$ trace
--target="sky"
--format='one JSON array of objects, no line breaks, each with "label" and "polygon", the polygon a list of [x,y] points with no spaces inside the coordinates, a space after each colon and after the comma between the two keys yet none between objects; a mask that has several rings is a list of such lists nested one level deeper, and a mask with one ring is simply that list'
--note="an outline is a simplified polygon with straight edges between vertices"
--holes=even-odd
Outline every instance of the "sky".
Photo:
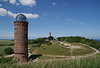
[{"label": "sky", "polygon": [[0,0],[0,39],[14,39],[14,21],[16,21],[16,16],[21,13],[22,14],[24,14],[27,18],[29,23],[28,26],[28,35],[29,39],[32,39],[42,37],[47,37],[49,36],[49,32],[51,32],[52,36],[56,37],[55,38],[59,37],[68,36],[80,36],[92,39],[100,39],[100,0]]}]

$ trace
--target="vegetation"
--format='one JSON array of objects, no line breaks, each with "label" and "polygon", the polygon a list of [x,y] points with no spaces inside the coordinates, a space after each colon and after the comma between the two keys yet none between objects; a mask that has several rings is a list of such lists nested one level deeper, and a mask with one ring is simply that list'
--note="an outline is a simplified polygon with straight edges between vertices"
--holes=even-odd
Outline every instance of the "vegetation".
[{"label": "vegetation", "polygon": [[14,45],[14,41],[12,40],[0,40],[0,46],[10,46]]},{"label": "vegetation", "polygon": [[54,39],[54,37],[53,36],[49,36],[48,39],[49,41]]},{"label": "vegetation", "polygon": [[[30,50],[30,51],[34,51],[38,48],[38,50],[34,53],[38,54],[42,54],[51,55],[57,55],[64,56],[68,56],[75,55],[73,56],[82,55],[88,54],[96,52],[90,48],[86,46],[81,45],[83,44],[76,43],[71,44],[73,45],[74,44],[74,46],[81,47],[81,48],[71,50],[71,49],[64,45],[62,45],[58,42],[56,42],[52,43],[49,47],[47,44],[42,44],[41,47],[31,47]],[[72,54],[71,55],[71,53],[72,53]]]},{"label": "vegetation", "polygon": [[69,37],[58,37],[57,39],[60,41],[64,41],[72,43],[74,42],[81,43],[88,45],[97,49],[100,48],[100,41],[96,41],[92,39],[88,39],[84,37],[75,36],[71,36]]},{"label": "vegetation", "polygon": [[[3,58],[2,56],[0,59],[0,64],[7,63],[12,61],[13,57]],[[1,67],[0,66],[0,68],[1,68]]]},{"label": "vegetation", "polygon": [[32,47],[40,47],[42,45],[40,44],[33,44]]},{"label": "vegetation", "polygon": [[48,47],[49,45],[53,45],[52,44],[51,42],[47,42]]},{"label": "vegetation", "polygon": [[[62,58],[63,57],[57,57],[57,55],[60,56],[70,56],[74,55],[72,56],[84,55],[89,54],[95,52],[95,51],[90,48],[86,46],[84,46],[81,44],[79,43],[83,43],[91,46],[95,45],[92,43],[95,43],[94,40],[90,39],[87,39],[83,37],[77,37],[79,36],[74,37],[68,37],[70,38],[64,37],[59,37],[58,40],[61,41],[67,41],[64,43],[70,42],[70,44],[75,46],[82,47],[78,49],[73,49],[72,51],[70,47],[69,49],[68,46],[63,45],[65,44],[60,44],[59,42],[53,41],[53,43],[49,42],[51,41],[46,41],[47,38],[39,38],[35,40],[30,40],[28,41],[30,45],[29,47],[30,49],[28,50],[33,51],[38,50],[34,53],[36,54],[40,55],[38,54],[42,55],[38,57],[40,59],[42,60],[37,60],[40,62],[30,62],[21,64],[17,63],[16,62],[12,60],[12,56],[11,58],[5,58],[1,57],[0,60],[0,68],[100,68],[100,55],[99,53],[95,56],[84,58],[77,59],[79,58],[73,59],[67,59],[66,57]],[[0,51],[6,50],[7,47],[8,49],[8,46],[7,46],[3,47],[5,46],[0,46]],[[47,59],[51,59],[53,61],[48,61],[44,62],[46,61],[43,61]],[[97,40],[96,43],[100,44],[99,40],[98,42]],[[12,48],[14,47],[10,46],[9,47],[13,47]],[[52,56],[47,56],[50,55]],[[60,60],[55,60],[58,59]],[[10,52],[12,52],[11,50]],[[61,60],[62,59],[64,60]]]},{"label": "vegetation", "polygon": [[52,43],[51,42],[46,40],[48,38],[40,38],[33,40],[29,40],[28,43],[30,45],[32,45],[32,47],[39,47],[43,44],[51,45]]},{"label": "vegetation", "polygon": [[15,51],[10,47],[7,48],[3,51],[7,54],[11,54]]},{"label": "vegetation", "polygon": [[0,68],[100,68],[100,58],[99,60],[100,56],[98,55],[96,56],[90,57],[78,59],[77,58],[75,59],[70,60],[72,59],[69,60],[65,59],[66,60],[58,60],[54,61],[40,62],[34,62],[36,63],[32,62],[26,63],[21,64],[8,62],[9,63],[2,63],[0,64]]},{"label": "vegetation", "polygon": [[7,54],[3,51],[7,48],[10,47],[13,49],[14,49],[14,46],[0,46],[0,56],[6,55]]},{"label": "vegetation", "polygon": [[37,38],[39,39],[29,40],[28,43],[29,45],[36,44],[43,44],[48,42],[44,41],[48,38]]}]

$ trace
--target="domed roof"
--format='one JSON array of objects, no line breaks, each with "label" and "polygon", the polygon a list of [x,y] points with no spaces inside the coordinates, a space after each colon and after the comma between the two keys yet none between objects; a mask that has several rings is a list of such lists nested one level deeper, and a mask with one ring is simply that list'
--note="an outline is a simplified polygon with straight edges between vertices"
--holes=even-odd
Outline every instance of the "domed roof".
[{"label": "domed roof", "polygon": [[21,14],[20,14],[16,16],[16,21],[27,21],[27,19],[25,15]]}]

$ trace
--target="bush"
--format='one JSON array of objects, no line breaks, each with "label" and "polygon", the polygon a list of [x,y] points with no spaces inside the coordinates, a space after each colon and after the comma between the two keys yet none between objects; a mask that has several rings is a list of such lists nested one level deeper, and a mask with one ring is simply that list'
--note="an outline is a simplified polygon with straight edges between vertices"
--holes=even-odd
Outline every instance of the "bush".
[{"label": "bush", "polygon": [[36,44],[45,44],[47,42],[45,40],[48,38],[37,38],[39,39],[29,40],[28,43],[29,45]]},{"label": "bush", "polygon": [[47,45],[52,45],[52,43],[50,42],[48,42]]},{"label": "bush", "polygon": [[68,37],[58,37],[57,39],[60,41],[64,41],[72,43],[74,42],[81,43],[88,45],[97,49],[99,49],[100,47],[100,41],[97,41],[92,39],[88,39],[84,37],[76,36],[72,36]]},{"label": "bush", "polygon": [[50,36],[48,37],[49,41],[54,39],[54,37],[52,36]]},{"label": "bush", "polygon": [[12,54],[14,52],[12,48],[10,47],[7,48],[3,51],[7,54]]}]

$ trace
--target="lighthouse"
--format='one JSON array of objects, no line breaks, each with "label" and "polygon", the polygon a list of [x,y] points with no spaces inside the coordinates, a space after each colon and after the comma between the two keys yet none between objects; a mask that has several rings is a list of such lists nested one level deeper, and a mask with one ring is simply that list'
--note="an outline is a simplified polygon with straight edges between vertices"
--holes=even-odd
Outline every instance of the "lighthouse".
[{"label": "lighthouse", "polygon": [[28,60],[28,22],[26,16],[22,14],[20,14],[16,16],[16,21],[14,23],[14,59],[19,62],[27,62]]}]

